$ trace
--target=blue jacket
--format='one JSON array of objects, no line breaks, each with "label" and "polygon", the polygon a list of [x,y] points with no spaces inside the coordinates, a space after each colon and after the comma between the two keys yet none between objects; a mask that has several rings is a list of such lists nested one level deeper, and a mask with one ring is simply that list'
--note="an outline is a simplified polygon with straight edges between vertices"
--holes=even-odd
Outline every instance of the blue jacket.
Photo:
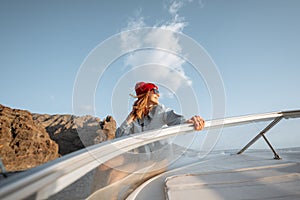
[{"label": "blue jacket", "polygon": [[148,115],[144,117],[144,118],[140,120],[136,120],[129,124],[128,124],[126,120],[122,123],[120,127],[116,130],[116,137],[120,137],[124,135],[127,135],[141,132],[150,130],[157,129],[169,126],[185,123],[186,119],[181,115],[176,114],[174,111],[168,108],[161,104],[158,104],[152,108]]}]

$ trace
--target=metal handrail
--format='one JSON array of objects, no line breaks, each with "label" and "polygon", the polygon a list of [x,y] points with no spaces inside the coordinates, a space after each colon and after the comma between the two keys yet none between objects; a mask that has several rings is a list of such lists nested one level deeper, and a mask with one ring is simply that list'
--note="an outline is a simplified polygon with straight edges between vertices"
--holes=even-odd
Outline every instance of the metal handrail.
[{"label": "metal handrail", "polygon": [[[21,197],[25,198],[36,193],[36,199],[45,199],[61,190],[74,182],[101,164],[125,152],[153,142],[194,131],[192,124],[184,124],[162,129],[149,131],[119,138],[94,145],[67,155],[25,172],[2,181],[0,184],[0,199],[17,199]],[[286,119],[300,117],[300,110],[294,110],[292,111],[276,112],[235,117],[220,119],[206,121],[204,130],[234,126],[256,122],[274,120],[275,118],[282,117]]]}]

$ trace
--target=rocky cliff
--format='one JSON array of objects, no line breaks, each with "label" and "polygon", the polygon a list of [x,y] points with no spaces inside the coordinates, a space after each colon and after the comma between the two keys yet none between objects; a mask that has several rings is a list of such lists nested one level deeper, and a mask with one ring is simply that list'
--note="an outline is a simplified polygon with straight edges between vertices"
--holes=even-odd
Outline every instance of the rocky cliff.
[{"label": "rocky cliff", "polygon": [[48,134],[44,128],[39,126],[32,118],[32,114],[28,111],[13,109],[0,105],[0,155],[3,163],[7,171],[19,171],[28,169],[57,158],[59,157],[58,150],[58,145],[52,140],[50,138]]},{"label": "rocky cliff", "polygon": [[105,141],[108,139],[113,139],[116,127],[116,122],[112,117],[108,117],[103,121],[96,117],[90,116],[59,115],[33,114],[33,118],[40,126],[45,128],[52,140],[54,140],[59,146],[59,154],[64,155],[83,148],[91,145]]},{"label": "rocky cliff", "polygon": [[98,117],[88,116],[60,115],[37,114],[33,114],[27,111],[6,107],[0,104],[0,156],[7,171],[19,171],[28,169],[57,158],[61,155],[64,155],[91,145],[105,141],[109,139],[113,139],[116,128],[116,122],[112,117],[108,116],[102,122]]}]

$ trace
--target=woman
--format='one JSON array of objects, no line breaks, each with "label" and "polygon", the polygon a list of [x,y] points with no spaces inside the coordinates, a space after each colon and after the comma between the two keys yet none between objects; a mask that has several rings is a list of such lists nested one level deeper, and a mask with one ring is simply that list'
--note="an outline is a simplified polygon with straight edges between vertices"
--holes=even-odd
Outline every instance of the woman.
[{"label": "woman", "polygon": [[127,135],[154,129],[162,128],[162,127],[180,124],[185,123],[193,123],[195,130],[200,130],[204,128],[205,123],[203,119],[199,116],[195,116],[188,120],[187,120],[181,115],[177,114],[172,110],[159,103],[159,94],[158,87],[152,83],[138,82],[135,87],[136,95],[137,100],[134,102],[132,110],[125,121],[121,125],[116,132],[116,137],[120,137],[124,135]]},{"label": "woman", "polygon": [[[136,187],[134,184],[130,185],[130,180],[139,184],[151,177],[164,171],[165,171],[168,164],[168,160],[165,155],[171,156],[169,155],[169,149],[170,145],[165,145],[163,141],[158,141],[140,147],[117,157],[100,166],[95,179],[97,183],[105,184],[107,186],[102,189],[111,194],[110,199],[116,199],[120,196],[127,196],[127,192]],[[159,104],[159,94],[158,87],[152,83],[138,82],[135,87],[137,101],[135,101],[131,112],[126,119],[116,131],[115,136],[120,137],[149,130],[185,123],[193,123],[196,131],[204,128],[204,121],[201,117],[197,116],[192,117],[190,120],[187,120],[181,115],[176,114],[173,110],[167,108],[161,104]],[[95,190],[97,190],[97,185],[95,185]],[[139,171],[143,169],[142,173]]]}]

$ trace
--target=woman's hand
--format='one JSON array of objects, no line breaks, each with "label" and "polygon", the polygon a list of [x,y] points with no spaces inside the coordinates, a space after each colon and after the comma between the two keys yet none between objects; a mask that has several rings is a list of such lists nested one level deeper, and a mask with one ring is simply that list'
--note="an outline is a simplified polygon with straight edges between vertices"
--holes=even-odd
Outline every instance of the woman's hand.
[{"label": "woman's hand", "polygon": [[198,131],[203,129],[205,125],[205,121],[199,116],[195,116],[190,119],[186,121],[188,122],[186,123],[193,123],[194,125],[195,130],[196,130]]}]

